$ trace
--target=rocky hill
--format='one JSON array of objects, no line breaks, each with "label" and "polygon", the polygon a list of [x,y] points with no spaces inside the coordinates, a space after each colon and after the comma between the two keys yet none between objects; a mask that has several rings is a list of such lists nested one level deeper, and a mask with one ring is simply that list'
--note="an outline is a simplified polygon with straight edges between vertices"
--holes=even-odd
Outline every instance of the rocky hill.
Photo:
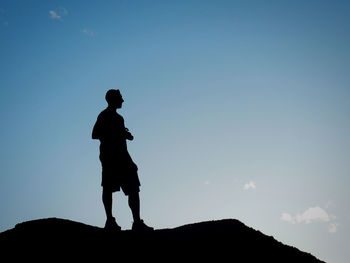
[{"label": "rocky hill", "polygon": [[275,239],[249,227],[237,220],[231,219],[204,222],[186,225],[170,229],[161,229],[146,233],[139,233],[129,230],[113,233],[104,231],[104,229],[68,220],[53,218],[49,218],[19,223],[13,229],[0,233],[0,249],[3,258],[8,258],[12,261],[23,260],[47,261],[60,260],[64,261],[95,259],[119,261],[124,260],[150,260],[160,262],[179,261],[183,262],[205,260],[220,262],[309,262],[322,262],[309,253],[302,252],[296,248],[283,244]]}]

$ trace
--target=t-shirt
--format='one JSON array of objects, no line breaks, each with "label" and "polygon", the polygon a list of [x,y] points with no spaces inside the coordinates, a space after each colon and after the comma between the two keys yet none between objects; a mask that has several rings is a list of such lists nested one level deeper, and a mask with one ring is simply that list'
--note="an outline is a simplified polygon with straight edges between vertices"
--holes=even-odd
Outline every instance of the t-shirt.
[{"label": "t-shirt", "polygon": [[128,154],[127,150],[127,146],[125,134],[125,129],[124,120],[122,116],[118,114],[114,109],[107,108],[100,113],[94,126],[92,133],[92,139],[100,139],[100,157],[101,161],[106,158],[117,157],[119,156],[122,157],[126,154]]}]

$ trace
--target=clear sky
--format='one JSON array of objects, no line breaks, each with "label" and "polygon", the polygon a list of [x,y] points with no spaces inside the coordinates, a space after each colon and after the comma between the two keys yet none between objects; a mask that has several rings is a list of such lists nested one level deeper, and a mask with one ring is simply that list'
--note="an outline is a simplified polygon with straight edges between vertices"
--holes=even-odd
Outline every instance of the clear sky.
[{"label": "clear sky", "polygon": [[[136,140],[128,143],[129,151],[138,166],[141,183],[142,216],[146,223],[157,228],[175,227],[183,224],[215,219],[236,218],[254,228],[329,262],[346,263],[350,257],[350,193],[350,1],[64,1],[3,1],[0,7],[0,232],[22,221],[48,217],[60,217],[103,227],[105,219],[101,198],[101,169],[99,159],[99,142],[91,139],[91,131],[99,112],[107,106],[103,96],[109,88],[121,89],[125,102],[120,112]],[[132,218],[125,195],[119,193],[115,195],[114,212],[118,223],[125,229],[131,228]]]}]

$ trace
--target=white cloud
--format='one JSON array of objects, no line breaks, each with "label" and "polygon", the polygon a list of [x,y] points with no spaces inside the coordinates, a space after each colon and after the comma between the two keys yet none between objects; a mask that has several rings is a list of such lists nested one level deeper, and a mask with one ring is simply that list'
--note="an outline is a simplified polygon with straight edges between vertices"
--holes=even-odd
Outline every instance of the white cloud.
[{"label": "white cloud", "polygon": [[309,208],[301,214],[299,214],[299,213],[294,216],[289,214],[290,213],[282,213],[280,219],[287,222],[291,224],[295,224],[302,223],[309,224],[313,222],[329,222],[328,228],[328,232],[334,234],[332,233],[336,233],[339,225],[336,221],[335,223],[334,220],[336,220],[336,216],[332,214],[329,214],[323,209],[318,206],[314,206],[316,207],[311,207]]},{"label": "white cloud", "polygon": [[294,218],[289,214],[287,213],[282,213],[281,218],[281,220],[294,224],[295,222]]},{"label": "white cloud", "polygon": [[49,12],[51,18],[54,19],[59,19],[57,20],[61,19],[61,15],[60,17],[55,11],[51,10]]},{"label": "white cloud", "polygon": [[68,15],[68,11],[64,7],[60,7],[54,10],[50,10],[49,12],[50,16],[51,19],[56,20],[61,20],[63,16],[64,16]]},{"label": "white cloud", "polygon": [[294,216],[291,215],[287,213],[282,213],[281,218],[281,220],[294,224],[297,223],[304,223],[308,224],[315,221],[329,222],[331,219],[330,215],[324,210],[318,206],[314,207],[311,207],[301,214],[299,214],[299,213]]},{"label": "white cloud", "polygon": [[300,215],[298,214],[296,218],[297,222],[301,222],[310,223],[313,221],[319,221],[328,222],[330,221],[330,217],[326,211],[321,208],[317,206],[318,207],[312,207],[307,209],[304,213]]},{"label": "white cloud", "polygon": [[243,188],[244,190],[255,189],[256,189],[256,185],[253,181],[249,181],[251,182],[245,184]]},{"label": "white cloud", "polygon": [[328,232],[333,234],[334,233],[338,232],[337,231],[338,225],[340,224],[336,223],[330,223],[329,225]]},{"label": "white cloud", "polygon": [[96,32],[88,29],[84,29],[83,28],[82,33],[87,36],[92,37],[96,36]]}]

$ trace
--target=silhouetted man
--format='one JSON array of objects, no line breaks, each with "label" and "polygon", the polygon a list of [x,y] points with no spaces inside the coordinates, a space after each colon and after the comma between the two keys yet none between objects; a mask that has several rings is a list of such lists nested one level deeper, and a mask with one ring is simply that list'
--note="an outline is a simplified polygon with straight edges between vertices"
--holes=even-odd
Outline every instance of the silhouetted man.
[{"label": "silhouetted man", "polygon": [[105,228],[109,230],[122,230],[116,222],[112,214],[112,192],[123,190],[124,194],[128,196],[128,201],[134,220],[132,227],[133,230],[153,230],[153,228],[147,226],[140,217],[140,202],[139,198],[140,184],[137,171],[137,166],[133,161],[128,153],[126,140],[133,140],[133,136],[124,125],[124,118],[115,111],[121,107],[124,101],[119,90],[110,89],[106,94],[105,98],[109,106],[100,113],[93,128],[92,135],[92,139],[100,139],[100,159],[102,166],[102,184],[103,189],[102,198],[107,218]]}]

